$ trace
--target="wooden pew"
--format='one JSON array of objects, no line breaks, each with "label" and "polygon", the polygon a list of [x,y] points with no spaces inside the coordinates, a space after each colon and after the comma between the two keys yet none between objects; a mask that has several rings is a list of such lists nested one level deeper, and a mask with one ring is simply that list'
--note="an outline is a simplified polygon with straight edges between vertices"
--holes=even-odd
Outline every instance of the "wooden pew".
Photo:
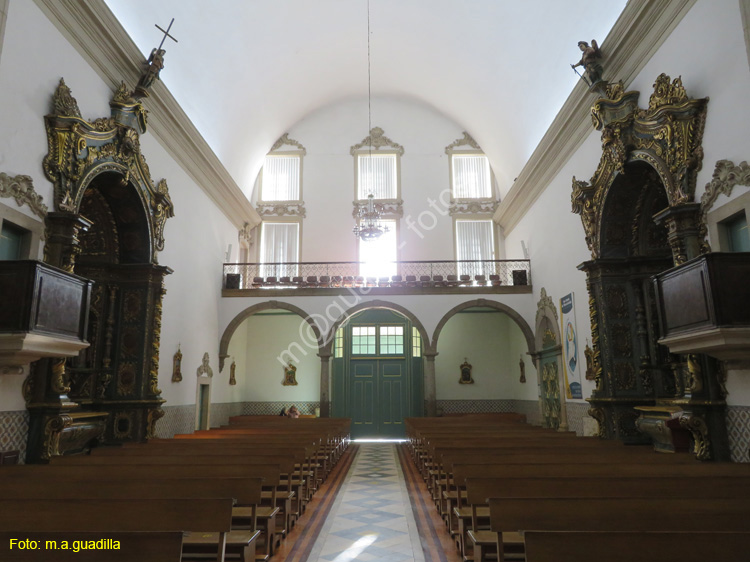
[{"label": "wooden pew", "polygon": [[[220,499],[173,499],[156,502],[140,499],[72,499],[63,501],[26,499],[20,500],[0,499],[0,529],[11,535],[8,539],[27,533],[33,533],[48,540],[64,540],[64,535],[70,533],[132,533],[131,537],[122,536],[128,543],[130,560],[141,560],[140,550],[155,542],[159,549],[174,545],[174,536],[167,537],[161,542],[152,532],[171,533],[201,529],[218,532],[220,536],[219,551],[216,556],[217,561],[224,562],[225,558],[224,545],[225,537],[231,526],[232,498]],[[140,543],[140,532],[149,534]],[[58,560],[55,556],[48,556],[47,560]],[[179,557],[170,561],[178,562]],[[100,557],[102,561],[108,558]]]},{"label": "wooden pew", "polygon": [[[750,474],[718,478],[706,475],[675,477],[652,477],[628,478],[604,476],[583,478],[563,475],[553,478],[515,478],[505,479],[481,477],[468,477],[466,481],[469,525],[466,525],[466,509],[454,509],[460,522],[459,528],[467,533],[460,535],[464,542],[461,546],[465,552],[467,544],[478,545],[480,552],[484,552],[488,545],[495,546],[497,537],[492,532],[480,530],[479,520],[490,518],[486,498],[508,498],[603,497],[626,498],[646,495],[655,498],[679,498],[689,492],[692,498],[744,498],[750,500]],[[513,537],[516,544],[519,537]]]},{"label": "wooden pew", "polygon": [[[502,532],[535,530],[548,531],[606,531],[647,532],[657,530],[665,532],[731,532],[750,533],[750,503],[746,499],[708,498],[656,498],[650,497],[628,498],[490,498],[490,528],[498,537],[498,552],[503,553]],[[748,553],[746,544],[738,555],[744,556]],[[475,557],[475,562],[482,561]],[[736,557],[731,560],[742,560]]]},{"label": "wooden pew", "polygon": [[[30,465],[3,467],[3,481],[11,485],[33,485],[34,480],[45,479],[69,480],[82,479],[93,481],[100,479],[112,479],[133,482],[133,488],[138,489],[138,482],[163,479],[166,475],[173,479],[210,477],[215,479],[251,477],[263,478],[263,484],[278,485],[279,465],[202,465],[198,464],[186,465],[147,464],[125,465],[56,464],[54,465]],[[245,527],[251,531],[255,531],[257,527],[256,519],[263,522],[264,539],[263,556],[268,558],[273,554],[278,537],[275,525],[275,518],[279,508],[250,508],[237,507],[233,509],[237,514],[239,525],[244,521],[248,521]],[[192,529],[199,532],[211,531],[209,529]]]},{"label": "wooden pew", "polygon": [[713,533],[696,532],[556,532],[530,531],[524,534],[527,562],[548,562],[554,560],[573,560],[577,562],[663,562],[673,560],[684,562],[734,561],[746,559],[750,545],[750,534],[744,533],[717,532]]}]

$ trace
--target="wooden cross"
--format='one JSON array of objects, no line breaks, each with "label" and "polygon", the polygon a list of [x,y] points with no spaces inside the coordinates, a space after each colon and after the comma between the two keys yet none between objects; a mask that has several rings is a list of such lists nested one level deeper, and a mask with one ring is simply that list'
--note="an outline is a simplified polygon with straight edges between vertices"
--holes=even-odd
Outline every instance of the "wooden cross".
[{"label": "wooden cross", "polygon": [[162,29],[158,24],[154,24],[158,29],[164,33],[164,36],[158,48],[157,47],[157,51],[161,49],[165,40],[168,37],[177,43],[179,41],[178,40],[169,34],[169,32],[174,21],[174,17],[172,19],[167,29],[167,30]]}]

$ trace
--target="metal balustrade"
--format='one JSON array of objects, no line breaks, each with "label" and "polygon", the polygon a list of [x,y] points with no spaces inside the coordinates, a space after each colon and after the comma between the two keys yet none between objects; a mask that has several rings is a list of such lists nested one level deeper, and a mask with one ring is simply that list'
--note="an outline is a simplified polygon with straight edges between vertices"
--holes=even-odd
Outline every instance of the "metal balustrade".
[{"label": "metal balustrade", "polygon": [[463,290],[480,287],[531,286],[530,260],[471,260],[449,261],[440,260],[436,261],[404,261],[380,263],[381,271],[397,271],[395,275],[368,276],[360,273],[364,267],[373,267],[361,262],[306,262],[284,263],[225,263],[223,267],[224,280],[223,287],[227,289],[253,290],[302,288],[312,289],[389,287],[419,289],[452,288]]}]

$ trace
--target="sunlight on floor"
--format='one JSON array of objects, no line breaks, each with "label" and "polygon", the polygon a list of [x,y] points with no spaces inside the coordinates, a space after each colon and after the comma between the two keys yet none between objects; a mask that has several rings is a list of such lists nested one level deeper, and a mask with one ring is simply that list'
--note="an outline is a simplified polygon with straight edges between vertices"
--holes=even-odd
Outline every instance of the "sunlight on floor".
[{"label": "sunlight on floor", "polygon": [[393,438],[357,438],[352,440],[352,442],[357,443],[402,443],[408,440],[401,438],[397,439]]},{"label": "sunlight on floor", "polygon": [[348,562],[352,561],[377,539],[378,535],[374,534],[366,535],[357,541],[350,547],[337,556],[332,562]]}]

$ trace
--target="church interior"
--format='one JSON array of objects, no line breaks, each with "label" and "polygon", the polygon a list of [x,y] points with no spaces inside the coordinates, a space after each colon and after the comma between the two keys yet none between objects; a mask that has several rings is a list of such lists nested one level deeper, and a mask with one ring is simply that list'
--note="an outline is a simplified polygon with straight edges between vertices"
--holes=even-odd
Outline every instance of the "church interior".
[{"label": "church interior", "polygon": [[[688,531],[696,544],[681,560],[710,560],[718,529],[729,554],[750,544],[747,499],[735,491],[750,479],[750,140],[748,136],[750,81],[750,0],[493,1],[297,0],[266,2],[175,0],[0,0],[0,436],[0,513],[45,501],[88,498],[73,480],[133,470],[153,445],[165,457],[140,473],[151,499],[181,497],[177,511],[209,513],[214,492],[181,460],[217,457],[203,467],[218,480],[244,479],[261,490],[238,466],[240,457],[260,471],[259,455],[295,463],[280,471],[287,487],[267,488],[279,472],[264,474],[263,499],[234,503],[232,531],[195,519],[219,537],[219,560],[530,560],[591,560],[614,544],[639,544],[657,560]],[[513,481],[519,498],[540,495],[549,474],[570,478],[567,510],[620,512],[619,528],[549,528],[494,519],[488,477]],[[625,513],[650,497],[685,513],[718,505],[715,526],[663,527],[664,536],[647,538]],[[93,529],[156,552],[183,547],[183,560],[216,558],[214,542],[176,538],[165,513],[163,536],[136,537],[140,526]],[[0,529],[9,560],[36,560],[12,545],[21,532],[69,529]],[[182,469],[200,496],[165,495]],[[127,513],[136,502],[103,480],[100,488]],[[589,505],[599,485],[624,504],[603,508]],[[59,475],[29,497],[17,491],[54,473]],[[218,466],[231,442],[232,466]],[[565,549],[589,543],[589,554]],[[555,505],[540,505],[551,522]],[[233,520],[247,522],[240,539]]]}]

